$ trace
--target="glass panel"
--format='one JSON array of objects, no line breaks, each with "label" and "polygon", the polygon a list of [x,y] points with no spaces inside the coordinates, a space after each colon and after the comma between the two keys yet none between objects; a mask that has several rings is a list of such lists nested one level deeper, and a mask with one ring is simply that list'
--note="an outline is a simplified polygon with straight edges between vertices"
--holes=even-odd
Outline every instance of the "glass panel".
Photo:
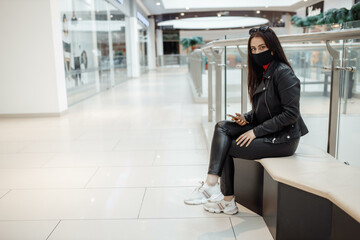
[{"label": "glass panel", "polygon": [[139,32],[139,50],[140,68],[142,73],[146,72],[147,70],[148,63],[147,62],[147,32],[145,27],[141,27],[143,26],[139,23],[138,22]]},{"label": "glass panel", "polygon": [[84,24],[94,21],[94,17],[91,6],[81,1],[73,1],[69,0],[67,1],[59,1],[61,12],[61,19],[63,26],[62,38],[63,40],[63,50],[66,80],[65,80],[67,89],[68,103],[70,105],[97,92],[96,83],[97,74],[94,70],[97,66],[97,61],[93,61],[96,55],[93,51],[94,39],[92,36],[91,29],[92,25],[88,25],[88,30]]},{"label": "glass panel", "polygon": [[[247,59],[242,59],[237,48],[235,47],[226,47],[226,62],[225,75],[226,83],[225,88],[226,102],[226,106],[225,110],[226,114],[230,114],[235,115],[235,113],[241,113],[241,85],[242,69],[240,68],[242,64],[246,63]],[[242,48],[241,51],[246,53],[246,48]],[[225,117],[230,120],[230,117]]]},{"label": "glass panel", "polygon": [[110,56],[109,33],[109,25],[108,27],[110,17],[108,13],[108,7],[106,2],[102,0],[95,1],[98,8],[96,12],[96,18],[97,40],[97,51],[99,66],[99,70],[100,90],[104,90],[111,87],[111,74],[110,70],[111,62]]},{"label": "glass panel", "polygon": [[114,80],[115,84],[121,83],[127,79],[126,58],[125,22],[125,15],[118,10],[110,4],[109,5],[111,20],[111,25],[112,47],[113,60],[114,76]]},{"label": "glass panel", "polygon": [[[296,75],[300,79],[301,87],[300,111],[305,122],[309,130],[308,134],[301,138],[301,142],[318,147],[327,152],[329,113],[330,96],[331,70],[323,70],[323,66],[331,66],[331,57],[327,50],[325,43],[312,43],[307,43],[283,44],[284,51]],[[338,49],[341,47],[340,44],[336,44]]]},{"label": "glass panel", "polygon": [[125,32],[124,15],[110,4],[103,0],[88,1],[78,0],[59,0],[61,12],[61,19],[63,26],[62,36],[63,42],[63,48],[68,104],[71,105],[125,80],[126,76],[125,41]]},{"label": "glass panel", "polygon": [[[344,49],[342,57],[344,67],[352,67],[356,70],[354,72],[348,71],[342,71],[341,77],[340,79],[342,88],[340,94],[341,100],[338,143],[338,159],[343,162],[347,162],[351,165],[360,166],[360,159],[357,151],[360,146],[358,138],[358,134],[360,131],[360,73],[360,65],[359,61],[360,51],[360,39],[353,39],[345,41],[343,45]],[[360,27],[360,21],[345,23],[344,28],[348,29],[349,28]]]}]

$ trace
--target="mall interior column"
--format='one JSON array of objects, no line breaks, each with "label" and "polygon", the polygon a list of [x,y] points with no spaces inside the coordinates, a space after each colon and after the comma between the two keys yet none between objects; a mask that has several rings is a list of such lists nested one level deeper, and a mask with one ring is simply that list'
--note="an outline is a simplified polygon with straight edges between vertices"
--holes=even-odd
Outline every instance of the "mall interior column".
[{"label": "mall interior column", "polygon": [[5,116],[58,116],[67,110],[67,102],[64,63],[62,44],[62,30],[59,5],[59,0],[39,0],[35,1],[13,0],[2,1],[0,3],[0,27],[1,31],[0,58],[1,73],[0,90],[0,117]]},{"label": "mall interior column", "polygon": [[131,78],[135,78],[140,76],[140,68],[139,45],[139,40],[138,25],[136,15],[136,1],[129,1],[129,5],[130,10],[129,14],[130,15],[125,17],[126,29],[125,27],[126,35],[126,49],[127,69],[128,77]]},{"label": "mall interior column", "polygon": [[161,29],[156,29],[156,39],[157,55],[159,59],[159,66],[163,66],[164,65],[163,60],[164,51],[163,50],[163,33]]},{"label": "mall interior column", "polygon": [[287,14],[282,15],[282,19],[285,25],[285,34],[287,35],[291,34],[291,15],[289,13],[285,13]]},{"label": "mall interior column", "polygon": [[152,18],[149,18],[149,25],[147,33],[147,37],[148,55],[147,53],[148,61],[148,66],[149,70],[152,70],[156,68],[156,64],[155,47],[155,22],[154,17],[150,17]]}]

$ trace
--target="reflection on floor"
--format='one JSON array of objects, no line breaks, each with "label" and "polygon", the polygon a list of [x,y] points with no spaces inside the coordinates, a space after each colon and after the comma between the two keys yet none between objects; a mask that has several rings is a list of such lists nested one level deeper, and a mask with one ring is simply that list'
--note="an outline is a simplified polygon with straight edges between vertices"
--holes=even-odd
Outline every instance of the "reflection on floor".
[{"label": "reflection on floor", "polygon": [[0,119],[0,239],[53,239],[167,239],[245,239],[268,240],[272,238],[261,217],[240,206],[241,212],[234,216],[207,213],[199,206],[188,206],[183,204],[183,197],[194,189],[206,175],[208,158],[208,154],[203,133],[201,129],[202,116],[207,114],[207,105],[193,103],[185,69],[175,69],[161,70],[144,75],[139,79],[127,81],[112,89],[71,107],[68,114],[59,118]]}]

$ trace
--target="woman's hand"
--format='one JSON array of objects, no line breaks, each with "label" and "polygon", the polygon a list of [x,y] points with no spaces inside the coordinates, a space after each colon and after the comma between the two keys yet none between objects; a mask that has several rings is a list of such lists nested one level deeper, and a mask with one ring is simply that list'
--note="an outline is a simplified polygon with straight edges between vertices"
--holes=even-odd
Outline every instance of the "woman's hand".
[{"label": "woman's hand", "polygon": [[235,120],[235,121],[238,125],[243,126],[249,123],[250,122],[247,122],[244,116],[238,113],[235,113],[238,118],[238,119]]},{"label": "woman's hand", "polygon": [[253,130],[254,129],[250,130],[241,135],[236,139],[237,145],[241,144],[240,147],[242,147],[245,143],[247,148],[250,144],[256,137]]}]

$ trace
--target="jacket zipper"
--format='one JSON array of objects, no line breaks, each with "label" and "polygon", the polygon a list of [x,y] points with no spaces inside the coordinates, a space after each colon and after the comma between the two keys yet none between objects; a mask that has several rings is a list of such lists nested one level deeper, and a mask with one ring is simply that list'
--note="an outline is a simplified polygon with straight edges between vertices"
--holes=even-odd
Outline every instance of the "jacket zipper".
[{"label": "jacket zipper", "polygon": [[[266,87],[265,92],[265,103],[269,114],[272,119],[272,115],[269,108],[267,101],[267,89],[269,85],[270,81],[269,81]],[[271,77],[268,77],[268,81],[270,78]]]},{"label": "jacket zipper", "polygon": [[[265,92],[265,103],[269,114],[272,119],[272,115],[267,102],[267,89],[270,83],[270,75],[268,78],[269,81],[266,87]],[[275,143],[276,139],[275,136],[272,140],[272,143]]]}]

